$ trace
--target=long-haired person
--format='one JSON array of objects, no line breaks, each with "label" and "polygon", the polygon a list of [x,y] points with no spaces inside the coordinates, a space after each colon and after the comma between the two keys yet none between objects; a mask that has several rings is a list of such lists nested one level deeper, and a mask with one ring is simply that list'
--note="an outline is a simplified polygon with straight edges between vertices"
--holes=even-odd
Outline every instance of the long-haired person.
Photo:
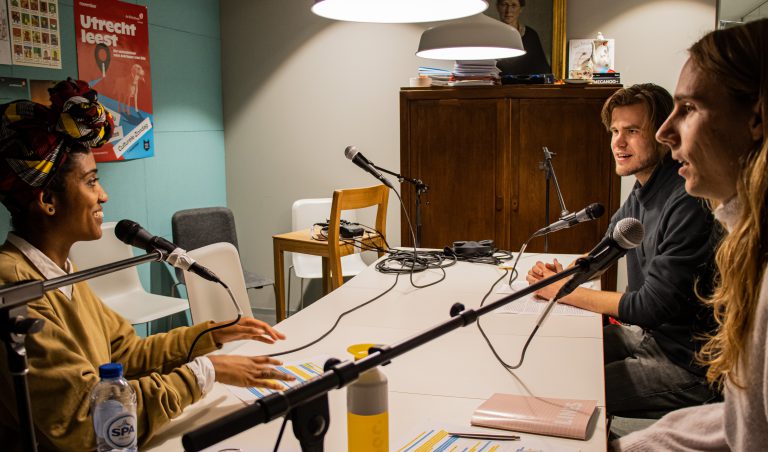
[{"label": "long-haired person", "polygon": [[[28,382],[37,437],[41,450],[94,450],[96,445],[89,405],[90,390],[99,381],[98,368],[103,363],[120,362],[137,396],[137,426],[140,445],[144,443],[164,424],[205,395],[216,381],[236,385],[280,388],[271,379],[292,379],[272,367],[279,361],[265,357],[227,356],[200,356],[232,340],[249,339],[270,343],[285,337],[262,322],[252,318],[243,318],[238,324],[205,334],[194,349],[195,360],[186,363],[186,357],[196,335],[215,324],[211,322],[175,329],[168,333],[139,338],[129,323],[102,303],[85,281],[45,293],[45,297],[28,305],[29,316],[45,320],[42,330],[25,338],[29,367]],[[111,136],[112,119],[85,82],[66,80],[51,89],[51,108],[28,101],[18,101],[0,106],[0,199],[11,215],[13,229],[0,249],[0,285],[26,280],[46,280],[70,273],[75,270],[67,257],[74,242],[100,239],[104,204],[109,198],[100,184],[96,165],[90,149],[105,144]],[[1,450],[18,450],[20,441],[13,384],[6,365],[0,371],[0,438]],[[0,351],[0,362],[5,362],[5,348]]]},{"label": "long-haired person", "polygon": [[674,158],[682,163],[680,173],[685,179],[686,190],[693,195],[710,199],[716,206],[715,215],[729,231],[719,247],[716,260],[720,274],[714,294],[706,301],[713,306],[719,328],[702,350],[701,358],[708,366],[708,377],[711,383],[724,386],[725,402],[679,410],[668,415],[649,428],[624,437],[614,444],[615,449],[627,451],[676,450],[707,450],[768,451],[768,255],[768,96],[768,18],[740,26],[709,33],[691,47],[689,59],[682,69],[675,94],[675,106],[673,112],[657,133],[657,140],[671,147]]}]

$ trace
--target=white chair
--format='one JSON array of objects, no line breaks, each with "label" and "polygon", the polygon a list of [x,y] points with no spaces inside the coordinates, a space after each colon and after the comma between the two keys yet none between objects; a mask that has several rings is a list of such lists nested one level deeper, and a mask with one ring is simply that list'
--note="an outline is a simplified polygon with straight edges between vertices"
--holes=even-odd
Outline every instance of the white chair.
[{"label": "white chair", "polygon": [[[252,313],[238,251],[232,243],[218,242],[187,252],[188,256],[213,272],[229,287],[244,316],[252,317]],[[233,320],[237,314],[236,310],[228,293],[224,287],[217,283],[208,281],[192,273],[188,273],[185,278],[188,299],[193,322],[197,323],[209,320],[218,321]]]},{"label": "white chair", "polygon": [[[149,293],[142,287],[136,266],[98,277],[87,281],[95,293],[109,307],[134,325],[147,324],[147,336],[150,332],[151,321],[181,312],[186,311],[189,307],[187,300]],[[116,222],[109,222],[102,225],[102,238],[98,240],[77,242],[70,251],[70,257],[80,271],[82,270],[134,257],[133,248],[117,239],[114,233]]]},{"label": "white chair", "polygon": [[[310,228],[316,223],[323,223],[329,221],[332,204],[332,198],[317,198],[313,199],[301,199],[294,202],[292,208],[292,230],[296,231]],[[287,312],[290,312],[291,295],[291,270],[300,280],[300,310],[304,306],[304,279],[322,279],[322,257],[297,253],[291,253],[291,265],[288,272]],[[368,266],[364,261],[360,253],[356,253],[341,257],[342,277],[356,276]],[[356,212],[352,210],[342,211],[342,219],[352,222],[356,222]]]}]

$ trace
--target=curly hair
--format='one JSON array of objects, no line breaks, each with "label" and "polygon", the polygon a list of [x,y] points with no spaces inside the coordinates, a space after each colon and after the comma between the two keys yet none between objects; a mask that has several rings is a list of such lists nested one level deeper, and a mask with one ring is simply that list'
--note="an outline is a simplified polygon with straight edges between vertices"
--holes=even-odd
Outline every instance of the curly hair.
[{"label": "curly hair", "polygon": [[738,375],[739,363],[749,359],[747,343],[760,293],[760,283],[768,262],[768,151],[768,52],[768,18],[740,26],[708,33],[689,49],[691,62],[723,86],[730,97],[745,108],[757,110],[763,119],[761,124],[763,137],[741,160],[736,196],[740,207],[739,217],[731,232],[724,238],[717,251],[716,261],[720,275],[714,294],[706,302],[712,305],[719,327],[702,349],[698,359],[709,366],[707,376],[710,381],[721,386],[726,380],[743,389],[748,383],[748,375]]}]

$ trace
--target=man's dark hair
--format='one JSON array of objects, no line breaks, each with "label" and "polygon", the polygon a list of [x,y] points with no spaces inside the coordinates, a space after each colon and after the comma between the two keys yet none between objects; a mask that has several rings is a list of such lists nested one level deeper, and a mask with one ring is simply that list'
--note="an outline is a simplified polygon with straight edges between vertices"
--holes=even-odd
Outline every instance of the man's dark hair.
[{"label": "man's dark hair", "polygon": [[603,124],[609,132],[614,108],[641,104],[645,105],[655,133],[670,114],[673,108],[673,98],[667,90],[657,85],[650,83],[632,85],[632,86],[620,89],[613,94],[605,103],[602,109],[601,116]]}]

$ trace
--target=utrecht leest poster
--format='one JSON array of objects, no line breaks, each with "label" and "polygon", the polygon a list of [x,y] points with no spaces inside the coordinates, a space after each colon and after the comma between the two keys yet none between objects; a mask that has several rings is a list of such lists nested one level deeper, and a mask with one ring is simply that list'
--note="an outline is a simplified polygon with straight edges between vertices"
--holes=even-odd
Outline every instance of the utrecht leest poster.
[{"label": "utrecht leest poster", "polygon": [[74,9],[79,78],[86,81],[99,92],[100,101],[112,113],[115,123],[115,131],[111,141],[93,152],[97,162],[135,159],[154,156],[153,118],[147,11],[147,7],[113,0],[95,0],[87,1],[75,0]]},{"label": "utrecht leest poster", "polygon": [[58,12],[59,8],[58,0],[8,0],[8,15],[10,19],[12,58],[12,64],[19,65],[62,69],[59,20]]}]

